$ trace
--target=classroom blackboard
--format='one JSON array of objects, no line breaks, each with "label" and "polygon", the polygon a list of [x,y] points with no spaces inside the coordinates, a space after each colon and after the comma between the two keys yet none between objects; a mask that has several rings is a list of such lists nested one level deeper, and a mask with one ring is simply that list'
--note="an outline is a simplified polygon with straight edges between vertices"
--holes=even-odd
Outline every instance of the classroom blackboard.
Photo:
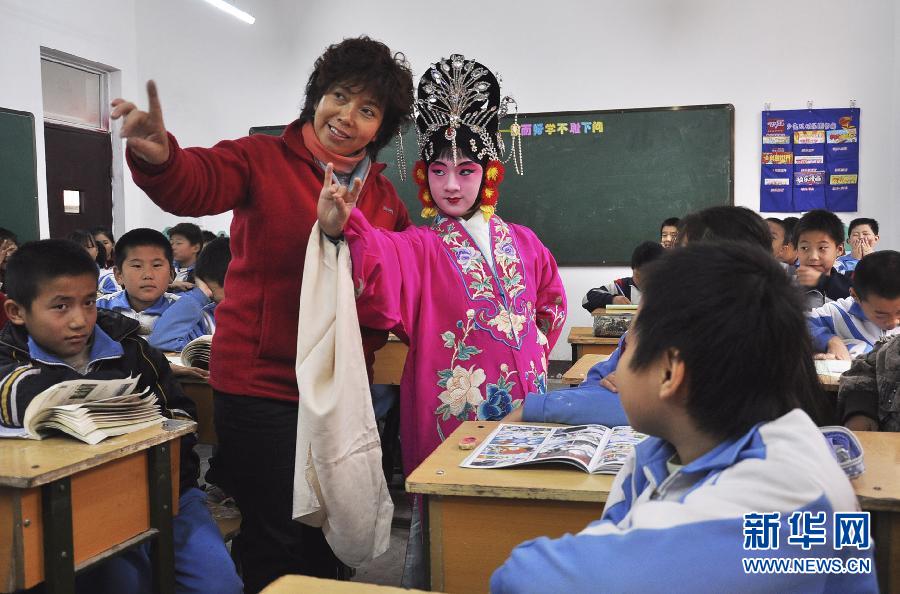
[{"label": "classroom blackboard", "polygon": [[20,242],[35,240],[39,238],[34,117],[31,113],[0,108],[0,226],[8,229],[16,233]]},{"label": "classroom blackboard", "polygon": [[[517,175],[511,162],[506,164],[506,177],[501,186],[497,212],[507,221],[524,225],[534,230],[562,266],[628,265],[633,248],[643,240],[659,241],[659,226],[664,218],[683,215],[709,206],[733,204],[733,146],[734,110],[731,104],[615,110],[520,114],[518,120],[522,130],[524,176]],[[421,205],[416,198],[416,188],[409,176],[401,183],[394,156],[395,146],[389,144],[378,157],[388,165],[384,173],[392,182],[418,225],[426,222],[419,217]],[[410,172],[416,157],[415,131],[411,129],[404,134],[404,145]],[[251,133],[280,134],[283,126],[252,127]],[[501,121],[501,130],[508,132],[511,116]]]}]

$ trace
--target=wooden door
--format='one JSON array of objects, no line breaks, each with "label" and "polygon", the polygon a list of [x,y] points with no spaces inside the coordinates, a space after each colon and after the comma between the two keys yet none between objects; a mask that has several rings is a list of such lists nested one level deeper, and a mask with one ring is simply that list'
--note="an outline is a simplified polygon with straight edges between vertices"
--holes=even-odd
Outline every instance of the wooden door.
[{"label": "wooden door", "polygon": [[111,187],[112,147],[109,133],[70,127],[44,122],[49,228],[51,238],[64,238],[72,231],[78,229],[89,230],[94,227],[101,226],[110,229],[112,224],[112,196]]}]

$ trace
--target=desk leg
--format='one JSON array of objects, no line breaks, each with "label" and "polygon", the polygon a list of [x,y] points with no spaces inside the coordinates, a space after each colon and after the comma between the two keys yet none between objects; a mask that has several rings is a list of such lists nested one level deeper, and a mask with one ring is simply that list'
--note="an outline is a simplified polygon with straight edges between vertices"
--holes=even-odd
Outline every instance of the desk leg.
[{"label": "desk leg", "polygon": [[573,344],[571,345],[572,355],[572,363],[573,365],[578,361],[579,357],[579,349],[577,344]]},{"label": "desk leg", "polygon": [[431,495],[419,495],[421,503],[420,515],[420,519],[424,544],[424,558],[423,562],[425,567],[425,584],[428,584],[431,590],[435,590],[432,580],[432,554],[430,544],[430,528],[429,503]]},{"label": "desk leg", "polygon": [[151,563],[153,571],[153,591],[162,594],[175,594],[174,553],[172,517],[172,482],[170,460],[170,444],[164,443],[148,449],[150,526],[159,532],[151,543]]},{"label": "desk leg", "polygon": [[74,593],[75,575],[72,518],[71,488],[70,479],[66,477],[42,486],[42,507],[45,587],[45,591],[49,594]]},{"label": "desk leg", "polygon": [[882,592],[900,592],[900,513],[894,512],[881,511],[872,513],[873,519],[873,534],[875,542],[875,560],[878,571],[879,586]]}]

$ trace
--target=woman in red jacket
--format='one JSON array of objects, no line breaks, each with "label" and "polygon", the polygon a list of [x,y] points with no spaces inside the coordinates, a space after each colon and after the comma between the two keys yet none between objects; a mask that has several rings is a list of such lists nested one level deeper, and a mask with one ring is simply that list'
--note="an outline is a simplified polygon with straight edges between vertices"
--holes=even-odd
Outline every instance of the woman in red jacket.
[{"label": "woman in red jacket", "polygon": [[[247,592],[256,592],[284,573],[339,578],[343,567],[329,548],[320,530],[291,520],[298,392],[295,375],[298,309],[304,254],[313,224],[326,163],[334,163],[336,180],[347,186],[355,177],[363,180],[358,205],[374,225],[398,231],[409,225],[409,214],[390,183],[381,173],[385,166],[374,161],[377,154],[411,120],[412,76],[402,54],[392,54],[386,45],[361,36],[331,46],[316,61],[306,87],[306,99],[299,117],[278,137],[257,135],[220,143],[211,148],[180,148],[174,136],[166,131],[155,83],[148,82],[149,109],[146,113],[120,98],[113,101],[112,119],[124,118],[120,134],[127,139],[126,156],[135,181],[163,210],[182,216],[210,215],[232,210],[231,239],[232,259],[226,276],[227,296],[216,309],[217,329],[213,342],[210,379],[215,395],[215,420],[219,443],[216,464],[226,491],[234,495],[243,517],[237,549]],[[363,333],[368,358],[385,342],[387,336]]]}]

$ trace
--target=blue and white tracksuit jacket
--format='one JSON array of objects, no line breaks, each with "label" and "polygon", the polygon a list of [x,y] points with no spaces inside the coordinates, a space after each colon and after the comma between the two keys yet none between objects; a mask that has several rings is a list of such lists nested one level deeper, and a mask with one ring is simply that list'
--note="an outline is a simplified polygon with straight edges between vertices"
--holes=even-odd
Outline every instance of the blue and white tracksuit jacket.
[{"label": "blue and white tracksuit jacket", "polygon": [[620,401],[619,395],[599,385],[600,381],[607,375],[615,371],[621,354],[623,336],[615,350],[608,359],[597,364],[590,369],[583,383],[578,387],[556,390],[544,394],[532,393],[527,395],[523,407],[523,422],[546,422],[576,425],[585,424],[600,424],[610,426],[629,425]]},{"label": "blue and white tracksuit jacket", "polygon": [[173,267],[175,272],[175,276],[174,281],[184,281],[194,283],[194,265],[184,267],[180,266],[177,262],[173,262]]},{"label": "blue and white tracksuit jacket", "polygon": [[834,268],[841,273],[849,276],[855,269],[859,261],[851,254],[846,254],[837,258],[834,263]]},{"label": "blue and white tracksuit jacket", "polygon": [[[671,474],[666,464],[676,452],[671,444],[653,436],[640,443],[616,477],[600,520],[589,524],[582,532],[557,539],[542,537],[519,545],[491,578],[490,589],[493,594],[555,592],[878,592],[872,549],[833,548],[833,513],[858,511],[857,500],[847,477],[835,461],[822,434],[805,412],[797,409],[775,420],[757,426],[738,439],[727,441]],[[851,558],[867,558],[872,565],[870,573],[746,573],[742,560],[757,558],[838,558],[844,563]],[[779,547],[774,550],[745,550],[744,513],[779,512]],[[826,543],[804,550],[800,544],[789,544],[789,518],[794,511],[825,512]]]},{"label": "blue and white tracksuit jacket", "polygon": [[900,327],[887,331],[881,329],[867,318],[860,305],[851,296],[826,303],[820,307],[807,312],[807,321],[814,347],[817,352],[827,352],[827,341],[836,336],[840,336],[853,358],[870,352],[877,341],[900,334]]},{"label": "blue and white tracksuit jacket", "polygon": [[165,293],[150,307],[141,312],[137,312],[131,307],[125,290],[99,297],[97,301],[97,308],[114,310],[141,323],[141,333],[153,347],[166,351],[181,351],[188,342],[197,337],[214,333],[215,323],[213,312],[215,305],[200,289],[195,288],[189,291],[177,294]]},{"label": "blue and white tracksuit jacket", "polygon": [[98,292],[104,295],[114,293],[121,290],[122,288],[115,279],[114,270],[111,268],[99,268],[98,288]]}]

